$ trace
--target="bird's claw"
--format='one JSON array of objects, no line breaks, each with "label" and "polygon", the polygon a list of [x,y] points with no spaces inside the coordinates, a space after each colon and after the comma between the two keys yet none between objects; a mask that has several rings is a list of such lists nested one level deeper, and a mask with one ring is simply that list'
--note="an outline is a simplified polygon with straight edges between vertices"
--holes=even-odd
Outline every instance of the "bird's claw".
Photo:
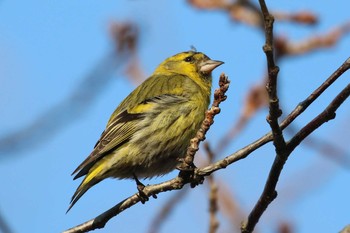
[{"label": "bird's claw", "polygon": [[[142,204],[145,204],[149,199],[148,195],[144,192],[144,188],[147,187],[141,182],[139,180],[136,176],[137,175],[134,175],[134,179],[135,179],[138,191],[138,192],[137,196],[138,195]],[[152,197],[156,199],[157,199],[157,198],[156,194],[152,194]]]},{"label": "bird's claw", "polygon": [[175,167],[180,171],[187,172],[193,172],[196,167],[193,162],[190,164],[186,163],[185,159],[184,158],[180,158],[178,159],[179,165]]}]

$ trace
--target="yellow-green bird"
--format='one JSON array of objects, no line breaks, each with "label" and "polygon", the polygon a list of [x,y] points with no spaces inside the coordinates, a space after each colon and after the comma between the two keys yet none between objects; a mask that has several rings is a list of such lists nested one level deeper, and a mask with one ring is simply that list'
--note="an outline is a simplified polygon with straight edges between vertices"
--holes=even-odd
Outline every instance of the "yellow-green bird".
[{"label": "yellow-green bird", "polygon": [[87,190],[104,179],[109,177],[122,179],[127,178],[134,178],[138,184],[138,178],[150,178],[168,173],[176,168],[179,163],[179,159],[184,157],[190,141],[195,135],[203,120],[210,101],[212,79],[211,72],[224,62],[212,60],[204,54],[196,51],[190,51],[177,54],[163,61],[156,69],[153,74],[124,99],[116,109],[110,118],[105,129],[90,155],[76,168],[72,175],[77,173],[74,179],[85,176],[72,198],[68,212]]}]

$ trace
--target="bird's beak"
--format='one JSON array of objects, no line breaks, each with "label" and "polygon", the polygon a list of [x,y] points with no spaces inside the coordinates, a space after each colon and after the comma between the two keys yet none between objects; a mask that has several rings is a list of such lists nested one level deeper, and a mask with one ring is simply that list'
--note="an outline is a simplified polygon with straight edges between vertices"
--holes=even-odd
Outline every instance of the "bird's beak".
[{"label": "bird's beak", "polygon": [[207,60],[202,62],[199,65],[200,68],[199,71],[204,73],[208,73],[212,72],[215,68],[223,64],[225,62],[213,60]]}]

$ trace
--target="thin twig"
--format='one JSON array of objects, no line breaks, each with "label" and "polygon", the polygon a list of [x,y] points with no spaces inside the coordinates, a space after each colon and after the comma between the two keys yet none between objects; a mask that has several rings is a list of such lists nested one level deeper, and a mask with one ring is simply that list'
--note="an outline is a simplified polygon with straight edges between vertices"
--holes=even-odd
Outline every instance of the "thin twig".
[{"label": "thin twig", "polygon": [[[209,199],[209,217],[210,215],[209,224],[209,233],[216,233],[219,226],[219,222],[216,216],[218,209],[218,186],[215,181],[212,173],[208,178],[208,183],[210,188]],[[209,144],[210,143],[206,143],[205,142],[204,147],[207,153],[209,160],[209,164],[213,163],[215,156]]]},{"label": "thin twig", "polygon": [[277,154],[283,154],[285,149],[285,140],[284,140],[281,128],[279,127],[278,120],[282,113],[279,106],[279,100],[277,94],[277,80],[279,69],[276,65],[274,60],[274,49],[273,26],[274,18],[269,12],[266,5],[264,0],[259,0],[264,20],[265,26],[265,34],[266,40],[263,49],[266,55],[267,60],[268,76],[268,80],[266,88],[269,96],[269,114],[267,120],[272,130],[274,138],[274,146],[275,144]]},{"label": "thin twig", "polygon": [[257,149],[261,147],[272,140],[272,134],[271,132],[266,134],[257,140],[253,142],[232,154],[228,156],[223,159],[216,162],[205,167],[201,168],[195,170],[195,174],[199,176],[207,176],[216,171],[225,168],[231,164],[245,158],[251,153]]},{"label": "thin twig", "polygon": [[[304,140],[303,145],[304,146],[308,147],[315,151],[325,158],[326,158],[337,164],[339,166],[346,169],[350,169],[350,152],[346,150],[337,144],[326,139],[318,138],[320,137],[313,136],[309,136]],[[296,134],[298,130],[297,127],[289,126],[286,130],[287,133],[292,136]],[[334,133],[338,135],[338,131]]]},{"label": "thin twig", "polygon": [[287,145],[288,153],[290,153],[308,136],[315,130],[323,124],[330,120],[334,119],[336,115],[336,111],[345,100],[349,97],[350,93],[350,84],[348,84],[333,100],[322,113],[321,113],[311,121],[305,126],[289,141]]},{"label": "thin twig", "polygon": [[[263,191],[256,205],[250,214],[247,222],[242,227],[242,233],[249,233],[253,231],[255,226],[259,220],[263,213],[271,202],[277,195],[276,188],[279,177],[282,171],[284,165],[290,155],[295,148],[309,135],[322,125],[328,121],[335,118],[335,112],[344,101],[349,97],[350,93],[350,84],[348,84],[334,99],[323,112],[316,117],[312,120],[295,135],[287,144],[286,157],[281,158],[280,156],[276,156]],[[271,197],[268,195],[274,195]]]},{"label": "thin twig", "polygon": [[205,135],[206,133],[214,122],[213,120],[214,116],[220,112],[219,104],[227,98],[225,94],[228,89],[230,81],[229,81],[227,76],[223,73],[220,75],[219,82],[219,88],[215,90],[214,95],[214,100],[210,109],[206,111],[206,115],[204,120],[200,128],[197,132],[195,137],[190,141],[190,146],[189,146],[185,157],[183,161],[183,164],[179,167],[186,168],[184,169],[193,167],[194,156],[197,151],[198,151],[200,142],[205,140]]},{"label": "thin twig", "polygon": [[303,112],[330,86],[344,73],[350,68],[350,58],[349,58],[334,72],[333,72],[331,76],[324,82],[313,92],[303,101],[299,103],[297,107],[281,122],[281,128],[283,129],[287,127],[293,120]]},{"label": "thin twig", "polygon": [[[134,205],[141,201],[141,197],[140,197],[139,193],[135,193],[135,194],[125,199],[113,207],[96,217],[88,221],[74,227],[63,232],[64,233],[77,233],[90,231],[96,229],[103,228],[108,221],[115,216]],[[187,183],[180,175],[170,180],[159,184],[146,186],[143,190],[144,194],[149,197],[155,194],[162,192],[181,189]]]}]

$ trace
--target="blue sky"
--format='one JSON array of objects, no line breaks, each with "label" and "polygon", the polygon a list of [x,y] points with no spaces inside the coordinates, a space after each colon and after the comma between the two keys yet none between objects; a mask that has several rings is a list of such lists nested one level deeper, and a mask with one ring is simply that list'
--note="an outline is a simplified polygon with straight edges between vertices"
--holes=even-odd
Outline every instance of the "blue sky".
[{"label": "blue sky", "polygon": [[[232,80],[227,100],[222,106],[222,112],[216,119],[215,124],[206,137],[214,145],[230,124],[238,119],[246,92],[251,86],[260,82],[266,67],[265,57],[261,48],[264,42],[263,34],[257,30],[231,21],[226,13],[219,11],[202,11],[189,6],[185,1],[66,1],[14,1],[2,0],[0,4],[0,138],[28,126],[49,109],[65,100],[113,49],[113,43],[109,35],[109,27],[112,21],[135,21],[140,27],[139,59],[144,73],[148,76],[162,60],[176,53],[187,50],[192,45],[212,58],[226,62],[213,73],[215,88],[220,73],[225,72]],[[134,182],[129,180],[106,180],[87,192],[69,213],[65,214],[71,197],[80,181],[73,181],[70,174],[90,152],[103,129],[111,113],[119,103],[135,86],[125,78],[123,67],[106,73],[111,77],[96,97],[85,106],[60,115],[59,121],[65,122],[59,130],[45,129],[39,143],[35,144],[35,137],[24,139],[23,147],[0,150],[0,211],[15,232],[60,232],[96,216],[136,191]],[[350,177],[349,168],[319,155],[315,150],[302,145],[292,154],[283,172],[277,188],[280,195],[271,205],[256,227],[262,233],[276,232],[277,222],[284,221],[293,224],[295,232],[336,232],[349,223],[348,215],[350,190],[347,185]],[[291,110],[335,70],[350,54],[350,35],[340,40],[336,46],[299,57],[287,58],[280,62],[280,96],[286,114]],[[274,156],[274,148],[269,144],[242,161],[216,173],[216,177],[227,185],[246,213],[251,210],[261,192]],[[316,26],[303,26],[287,23],[276,23],[276,33],[297,41],[307,37],[328,32],[331,28],[349,20],[347,0],[314,4],[312,0],[267,2],[271,9],[288,11],[311,10],[322,19]],[[208,223],[207,189],[203,186],[193,190],[179,203],[170,219],[163,225],[162,232],[179,232],[179,223],[187,225],[186,232],[206,232]],[[111,220],[105,228],[95,232],[146,232],[154,215],[173,194],[168,192],[159,195],[157,200],[152,200],[144,205],[137,205]],[[317,131],[318,138],[338,146],[349,154],[349,103],[347,102],[338,110],[336,120],[328,123]],[[267,111],[261,109],[221,157],[228,155],[268,132],[269,128],[265,120]],[[293,125],[298,128],[311,119],[349,82],[349,74],[345,74],[307,111]],[[223,214],[218,214],[221,221],[219,232],[228,231],[230,225]],[[153,184],[173,177],[178,173],[174,172],[165,177],[144,181]]]}]

